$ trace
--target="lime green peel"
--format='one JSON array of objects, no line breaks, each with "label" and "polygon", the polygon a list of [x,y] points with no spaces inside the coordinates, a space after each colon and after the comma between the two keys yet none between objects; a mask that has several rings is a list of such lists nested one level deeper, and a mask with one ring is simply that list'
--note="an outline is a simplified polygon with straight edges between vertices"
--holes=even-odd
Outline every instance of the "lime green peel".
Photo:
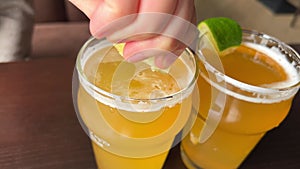
[{"label": "lime green peel", "polygon": [[229,18],[221,17],[217,17],[215,18],[211,18],[204,20],[198,24],[198,28],[201,34],[205,33],[209,33],[208,34],[209,39],[213,42],[214,46],[218,49],[219,53],[231,47],[238,46],[241,44],[242,40],[242,30],[240,26],[236,21]]}]

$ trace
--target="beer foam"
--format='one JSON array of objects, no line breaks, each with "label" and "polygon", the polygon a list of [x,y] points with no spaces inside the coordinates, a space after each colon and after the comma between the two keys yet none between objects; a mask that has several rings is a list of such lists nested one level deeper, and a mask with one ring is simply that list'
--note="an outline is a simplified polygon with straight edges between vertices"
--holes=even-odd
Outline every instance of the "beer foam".
[{"label": "beer foam", "polygon": [[247,42],[247,43],[244,42],[243,44],[248,47],[252,48],[271,57],[279,65],[284,68],[287,78],[285,81],[268,84],[266,84],[259,86],[255,86],[244,83],[227,76],[221,73],[219,74],[215,72],[218,72],[211,64],[205,63],[205,66],[207,70],[214,73],[217,79],[222,79],[228,84],[230,84],[240,89],[240,90],[252,93],[252,96],[246,95],[241,94],[226,88],[226,85],[211,79],[202,74],[201,76],[213,86],[218,90],[223,92],[238,99],[250,102],[257,103],[274,103],[283,101],[289,99],[297,93],[299,87],[293,87],[289,89],[283,90],[279,89],[284,89],[295,85],[299,83],[300,78],[296,68],[294,66],[295,63],[290,63],[287,59],[285,55],[281,53],[279,49],[275,46],[270,48],[257,44]]},{"label": "beer foam", "polygon": [[265,54],[274,60],[279,65],[284,68],[284,70],[287,76],[287,78],[285,81],[262,85],[262,87],[276,88],[281,89],[279,88],[284,88],[292,86],[298,83],[299,81],[299,76],[297,70],[290,64],[285,55],[280,52],[279,48],[278,48],[274,46],[270,48],[257,44],[251,43],[243,43],[247,46]]},{"label": "beer foam", "polygon": [[[185,61],[181,59],[177,59],[184,64],[188,75],[184,77],[185,78],[178,81],[180,87],[181,87],[180,91],[167,96],[155,99],[132,99],[127,96],[119,96],[112,94],[97,87],[91,82],[87,79],[86,74],[83,74],[80,69],[86,70],[88,65],[90,67],[88,60],[95,57],[96,52],[100,50],[105,47],[109,46],[109,44],[102,43],[100,44],[95,44],[92,48],[88,48],[88,52],[85,54],[83,59],[76,61],[80,61],[82,68],[76,69],[78,70],[79,78],[80,83],[86,92],[92,97],[98,101],[113,108],[115,108],[127,111],[136,112],[149,112],[158,111],[166,107],[172,107],[182,102],[182,100],[188,97],[192,92],[194,88],[194,84],[190,86],[189,84],[193,81],[194,76],[193,72],[190,67],[186,65]],[[163,95],[161,93],[156,93],[157,94]],[[102,60],[101,58],[96,60]],[[102,55],[98,57],[103,57]]]}]

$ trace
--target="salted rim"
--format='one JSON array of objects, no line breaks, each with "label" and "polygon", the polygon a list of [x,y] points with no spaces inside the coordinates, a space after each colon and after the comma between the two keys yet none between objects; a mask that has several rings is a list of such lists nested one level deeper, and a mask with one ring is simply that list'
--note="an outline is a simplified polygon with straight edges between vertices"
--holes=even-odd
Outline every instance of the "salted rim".
[{"label": "salted rim", "polygon": [[[196,58],[190,50],[187,47],[184,52],[191,56],[191,55],[195,58],[194,62],[195,66],[195,71],[190,68],[191,74],[194,72],[193,77],[189,78],[190,82],[183,88],[173,94],[162,97],[146,99],[141,99],[133,98],[126,96],[117,95],[106,91],[96,86],[91,82],[89,81],[84,72],[84,68],[87,61],[96,51],[102,48],[109,47],[113,47],[113,43],[108,42],[106,39],[98,39],[91,37],[83,46],[80,50],[76,62],[76,68],[78,75],[80,81],[85,90],[93,97],[102,103],[107,104],[112,107],[131,111],[138,110],[143,112],[147,112],[156,111],[166,106],[172,107],[176,104],[182,102],[180,101],[189,96],[193,90],[194,85],[195,86],[199,71],[197,68],[198,62],[197,64]],[[153,105],[150,110],[146,108],[145,104],[139,104],[140,103],[149,102]],[[98,41],[97,47],[93,46],[91,47],[87,46],[94,41]],[[128,104],[134,105],[134,109],[128,109]],[[160,101],[168,101],[168,103],[160,103]],[[137,104],[132,103],[134,100]]]},{"label": "salted rim", "polygon": [[[300,86],[300,76],[298,72],[298,77],[297,82],[289,86],[286,86],[281,88],[277,87],[275,88],[251,85],[237,80],[230,77],[219,71],[206,61],[204,57],[199,57],[199,58],[205,66],[206,70],[214,72],[218,79],[223,79],[227,85],[229,84],[247,92],[256,93],[257,97],[253,97],[245,96],[241,94],[231,91],[223,87],[212,81],[207,77],[201,73],[200,74],[203,78],[207,80],[211,85],[215,87],[219,90],[224,92],[229,95],[234,96],[243,100],[254,102],[263,103],[271,103],[280,101],[288,99],[294,95],[298,90]],[[256,31],[247,30],[243,29],[243,36],[248,35],[258,37],[265,40],[276,42],[278,45],[278,49],[288,50],[292,53],[298,58],[299,62],[297,68],[298,66],[300,70],[300,57],[298,53],[292,48],[288,45],[273,37]],[[267,98],[261,95],[272,95],[273,94],[276,96],[272,98]],[[198,55],[202,56],[201,49],[198,50]],[[285,56],[290,57],[292,56],[286,54]]]}]

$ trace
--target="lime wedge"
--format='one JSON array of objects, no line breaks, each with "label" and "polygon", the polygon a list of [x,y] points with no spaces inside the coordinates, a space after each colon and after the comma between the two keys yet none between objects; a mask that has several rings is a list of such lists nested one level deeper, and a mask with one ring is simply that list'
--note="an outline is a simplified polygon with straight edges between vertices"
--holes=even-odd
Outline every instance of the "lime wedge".
[{"label": "lime wedge", "polygon": [[[159,71],[164,73],[168,73],[169,72],[169,68],[164,69],[158,68],[155,64],[154,57],[150,57],[142,61],[144,63],[148,65],[149,67],[150,65],[151,70],[154,71]],[[123,56],[124,46],[125,48],[125,43],[116,43],[118,44],[114,44],[114,46],[117,50],[121,56]]]},{"label": "lime wedge", "polygon": [[121,56],[123,56],[124,46],[125,48],[125,43],[118,43],[113,46],[117,49],[117,50]]},{"label": "lime wedge", "polygon": [[207,33],[209,38],[212,42],[218,51],[221,52],[231,47],[238,46],[241,44],[242,38],[242,30],[240,26],[236,21],[229,18],[221,17],[217,17],[215,18],[211,18],[204,20],[198,24],[198,28],[201,34]]}]

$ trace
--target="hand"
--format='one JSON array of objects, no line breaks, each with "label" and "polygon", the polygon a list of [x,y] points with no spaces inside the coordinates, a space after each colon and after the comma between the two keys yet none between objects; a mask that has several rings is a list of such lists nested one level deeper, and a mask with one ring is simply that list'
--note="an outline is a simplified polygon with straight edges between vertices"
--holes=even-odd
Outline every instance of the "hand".
[{"label": "hand", "polygon": [[196,37],[197,31],[196,27],[192,24],[196,21],[195,15],[194,0],[163,0],[159,1],[155,0],[69,0],[90,18],[90,30],[92,35],[97,38],[101,38],[105,37],[109,40],[114,42],[121,41],[126,42],[124,50],[124,58],[133,62],[142,60],[155,55],[155,63],[158,67],[163,68],[170,66],[182,52],[186,46],[189,46]]}]

